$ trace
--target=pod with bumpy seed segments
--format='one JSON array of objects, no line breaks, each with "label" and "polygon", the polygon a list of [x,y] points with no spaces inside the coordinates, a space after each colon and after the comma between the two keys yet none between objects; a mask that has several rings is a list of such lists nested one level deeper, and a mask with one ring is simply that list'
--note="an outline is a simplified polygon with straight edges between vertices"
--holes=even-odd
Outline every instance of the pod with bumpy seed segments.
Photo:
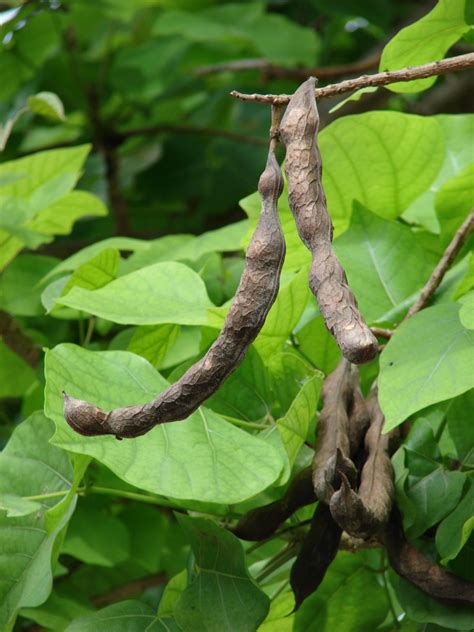
[{"label": "pod with bumpy seed segments", "polygon": [[282,175],[273,150],[269,151],[266,167],[259,180],[259,190],[262,201],[262,209],[257,227],[247,250],[245,267],[235,296],[220,334],[202,359],[194,365],[175,383],[159,395],[150,403],[119,408],[106,412],[83,400],[77,400],[64,394],[64,415],[70,426],[79,433],[87,436],[112,434],[119,438],[140,436],[151,430],[155,425],[185,419],[216,391],[233,370],[241,363],[247,349],[259,333],[278,292],[280,274],[285,254],[285,243],[277,211],[277,201],[283,189]]},{"label": "pod with bumpy seed segments", "polygon": [[317,425],[316,447],[313,462],[313,483],[316,496],[321,500],[328,504],[334,492],[340,485],[340,470],[347,475],[354,482],[358,474],[350,457],[349,424],[349,411],[351,407],[353,394],[350,364],[344,358],[332,373],[327,376],[322,389],[323,408],[320,413]]},{"label": "pod with bumpy seed segments", "polygon": [[315,78],[310,78],[300,86],[291,98],[280,125],[280,136],[286,147],[285,169],[287,180],[289,202],[300,237],[312,254],[309,282],[312,291],[316,297],[327,328],[335,338],[344,356],[353,363],[360,364],[372,360],[378,352],[377,340],[368,327],[358,309],[356,300],[348,285],[345,273],[332,248],[333,227],[328,211],[322,183],[322,163],[317,141],[319,118],[315,97]]}]

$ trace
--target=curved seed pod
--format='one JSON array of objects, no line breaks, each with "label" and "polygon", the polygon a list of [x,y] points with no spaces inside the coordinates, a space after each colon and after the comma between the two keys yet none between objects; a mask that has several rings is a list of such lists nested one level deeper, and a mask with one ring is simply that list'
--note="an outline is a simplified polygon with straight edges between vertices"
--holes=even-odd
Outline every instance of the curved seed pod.
[{"label": "curved seed pod", "polygon": [[326,504],[319,503],[314,513],[310,528],[305,538],[301,549],[293,565],[290,575],[290,582],[295,598],[295,610],[299,608],[305,598],[314,592],[321,583],[330,564],[336,556],[341,538],[342,530],[334,521]]},{"label": "curved seed pod", "polygon": [[257,336],[278,293],[280,273],[285,254],[285,243],[277,211],[277,201],[283,189],[283,180],[274,152],[270,149],[266,167],[259,180],[259,191],[262,201],[262,209],[258,225],[247,250],[245,268],[238,288],[221,333],[202,359],[194,365],[175,383],[148,404],[125,407],[106,412],[85,401],[74,399],[64,394],[64,415],[71,427],[82,435],[100,435],[111,434],[120,438],[143,435],[156,425],[186,418],[217,390],[223,382],[242,360],[248,347]]},{"label": "curved seed pod", "polygon": [[353,491],[349,482],[341,471],[342,487],[331,497],[330,506],[332,516],[345,531],[356,537],[368,537],[375,534],[388,521],[392,507],[394,494],[393,471],[390,459],[390,445],[393,439],[393,434],[382,434],[384,417],[379,405],[376,387],[371,393],[367,402],[371,423],[365,437],[365,449],[367,457],[361,473],[361,479],[358,492]]},{"label": "curved seed pod", "polygon": [[404,533],[400,516],[398,511],[394,510],[381,538],[387,550],[390,563],[395,571],[399,575],[433,598],[459,605],[468,604],[474,604],[474,584],[448,572],[426,557],[417,549],[408,542]]},{"label": "curved seed pod", "polygon": [[307,467],[298,474],[291,483],[283,497],[277,501],[250,511],[241,518],[232,532],[240,539],[258,541],[267,539],[277,530],[279,526],[301,507],[314,503],[316,499],[313,491],[311,468]]},{"label": "curved seed pod", "polygon": [[315,78],[310,78],[300,86],[291,98],[280,125],[280,136],[286,147],[285,171],[287,177],[289,201],[300,237],[312,254],[312,262],[309,279],[310,287],[316,297],[327,328],[335,338],[344,356],[353,363],[359,364],[370,361],[378,352],[377,340],[367,326],[357,307],[357,302],[348,285],[345,273],[332,248],[333,227],[327,208],[325,195],[322,186],[322,169],[321,158],[316,139],[319,123],[315,97]]},{"label": "curved seed pod", "polygon": [[352,402],[352,387],[351,368],[347,360],[343,359],[332,373],[327,376],[322,389],[322,397],[324,404],[319,417],[317,427],[316,447],[313,462],[313,483],[316,496],[328,505],[335,489],[340,486],[339,472],[341,471],[355,483],[357,476],[356,468],[350,458],[349,423],[348,413]]}]

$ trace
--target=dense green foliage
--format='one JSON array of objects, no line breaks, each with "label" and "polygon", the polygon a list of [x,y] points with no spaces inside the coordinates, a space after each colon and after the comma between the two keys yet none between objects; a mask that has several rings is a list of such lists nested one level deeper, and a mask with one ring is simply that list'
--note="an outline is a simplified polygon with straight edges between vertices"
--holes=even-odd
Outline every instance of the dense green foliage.
[{"label": "dense green foliage", "polygon": [[[231,2],[148,0],[36,0],[0,17],[0,214],[0,554],[0,630],[111,631],[251,632],[472,630],[474,612],[437,602],[395,575],[381,548],[339,552],[317,591],[294,613],[288,572],[314,506],[296,511],[279,535],[259,546],[241,542],[226,529],[245,513],[281,497],[294,475],[311,462],[321,385],[341,355],[325,327],[307,283],[310,255],[299,240],[285,192],[278,205],[287,245],[280,292],[262,330],[241,364],[215,395],[186,421],[163,425],[134,440],[80,436],[65,423],[61,391],[108,409],[151,400],[205,352],[220,330],[243,269],[245,249],[261,209],[255,185],[265,160],[269,115],[267,106],[231,100],[229,90],[292,92],[298,83],[290,74],[295,68],[344,64],[381,49],[380,69],[395,69],[443,58],[456,42],[469,43],[473,9],[468,0],[442,0],[421,18],[418,3],[389,1]],[[389,86],[331,112],[321,102],[323,179],[336,236],[334,245],[368,324],[393,329],[400,323],[473,205],[473,115],[436,109],[424,117],[414,113],[448,79],[428,79]],[[474,262],[471,235],[427,307],[398,328],[377,360],[360,370],[365,393],[377,377],[386,430],[402,425],[404,440],[393,458],[397,500],[410,541],[453,573],[474,582],[474,369]],[[251,58],[269,61],[274,69],[207,72],[206,66]]]}]

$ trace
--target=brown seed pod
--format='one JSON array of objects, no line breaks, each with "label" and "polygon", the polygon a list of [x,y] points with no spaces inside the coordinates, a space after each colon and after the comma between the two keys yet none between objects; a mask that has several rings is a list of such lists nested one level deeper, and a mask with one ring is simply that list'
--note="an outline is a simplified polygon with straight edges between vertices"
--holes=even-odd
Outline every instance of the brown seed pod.
[{"label": "brown seed pod", "polygon": [[295,610],[299,608],[304,599],[314,592],[321,583],[330,564],[336,556],[341,538],[342,530],[334,521],[326,504],[319,503],[314,513],[310,528],[305,538],[301,549],[292,567],[290,575],[290,583],[295,596]]},{"label": "brown seed pod", "polygon": [[390,563],[395,571],[399,575],[433,598],[457,605],[474,604],[474,584],[450,573],[423,555],[418,549],[408,542],[404,533],[399,512],[395,508],[382,534],[381,539],[387,550]]},{"label": "brown seed pod", "polygon": [[289,202],[301,239],[313,255],[309,279],[310,287],[317,300],[327,328],[335,338],[344,356],[353,363],[360,364],[372,360],[378,353],[377,341],[358,310],[356,300],[348,285],[345,273],[332,248],[333,227],[327,208],[325,195],[322,186],[322,169],[321,158],[316,139],[319,125],[319,118],[315,97],[315,78],[310,78],[300,86],[291,98],[280,125],[280,136],[286,147],[285,171],[287,178]]},{"label": "brown seed pod", "polygon": [[144,434],[156,425],[186,418],[216,391],[233,370],[241,363],[247,349],[261,329],[278,292],[280,274],[285,254],[285,243],[277,211],[277,201],[283,189],[283,179],[274,152],[270,149],[266,167],[260,178],[258,187],[262,202],[260,219],[247,251],[245,268],[221,333],[202,359],[194,365],[175,383],[147,404],[124,407],[106,412],[83,400],[77,400],[64,394],[64,415],[71,427],[82,435],[114,435],[118,437],[134,437]]},{"label": "brown seed pod", "polygon": [[312,483],[311,467],[307,467],[298,474],[291,483],[283,497],[277,501],[250,511],[241,518],[236,526],[232,531],[239,539],[258,541],[267,539],[277,530],[279,526],[301,507],[311,504],[316,501]]},{"label": "brown seed pod", "polygon": [[327,376],[322,389],[322,397],[324,404],[319,416],[317,427],[316,447],[313,462],[313,484],[317,498],[328,504],[334,492],[340,485],[340,479],[339,472],[343,472],[355,484],[357,476],[356,468],[350,458],[349,421],[349,411],[351,407],[353,394],[351,370],[351,366],[347,360],[343,359],[332,373]]},{"label": "brown seed pod", "polygon": [[367,401],[367,407],[370,415],[371,423],[365,437],[365,450],[367,457],[361,472],[361,478],[358,492],[353,491],[350,483],[344,473],[340,473],[342,481],[340,489],[331,496],[330,507],[332,516],[345,531],[356,537],[368,537],[377,533],[388,521],[392,507],[394,494],[393,471],[390,459],[390,448],[393,443],[394,433],[382,434],[384,417],[379,405],[377,395],[377,389],[374,387]]},{"label": "brown seed pod", "polygon": [[353,365],[351,368],[352,394],[352,403],[349,415],[349,427],[348,427],[351,458],[355,458],[358,454],[362,446],[365,435],[370,423],[370,416],[367,404],[362,394],[359,383],[359,372],[358,367]]}]

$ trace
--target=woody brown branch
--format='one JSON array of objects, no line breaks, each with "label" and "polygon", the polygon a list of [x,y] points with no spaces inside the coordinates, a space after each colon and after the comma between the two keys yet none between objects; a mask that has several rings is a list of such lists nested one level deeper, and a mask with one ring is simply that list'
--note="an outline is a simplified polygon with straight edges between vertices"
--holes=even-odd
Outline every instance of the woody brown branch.
[{"label": "woody brown branch", "polygon": [[24,360],[28,365],[34,369],[37,367],[40,355],[40,352],[35,343],[25,334],[21,330],[19,326],[13,318],[6,312],[0,310],[0,337],[6,346],[10,348],[13,352]]},{"label": "woody brown branch", "polygon": [[[386,71],[370,75],[364,75],[360,77],[343,81],[336,84],[332,84],[315,90],[316,99],[319,99],[337,95],[367,87],[377,87],[399,82],[406,82],[463,70],[474,67],[474,52],[416,66],[392,71]],[[253,94],[244,94],[233,90],[230,95],[241,100],[270,104],[283,105],[289,102],[291,95]]]}]

